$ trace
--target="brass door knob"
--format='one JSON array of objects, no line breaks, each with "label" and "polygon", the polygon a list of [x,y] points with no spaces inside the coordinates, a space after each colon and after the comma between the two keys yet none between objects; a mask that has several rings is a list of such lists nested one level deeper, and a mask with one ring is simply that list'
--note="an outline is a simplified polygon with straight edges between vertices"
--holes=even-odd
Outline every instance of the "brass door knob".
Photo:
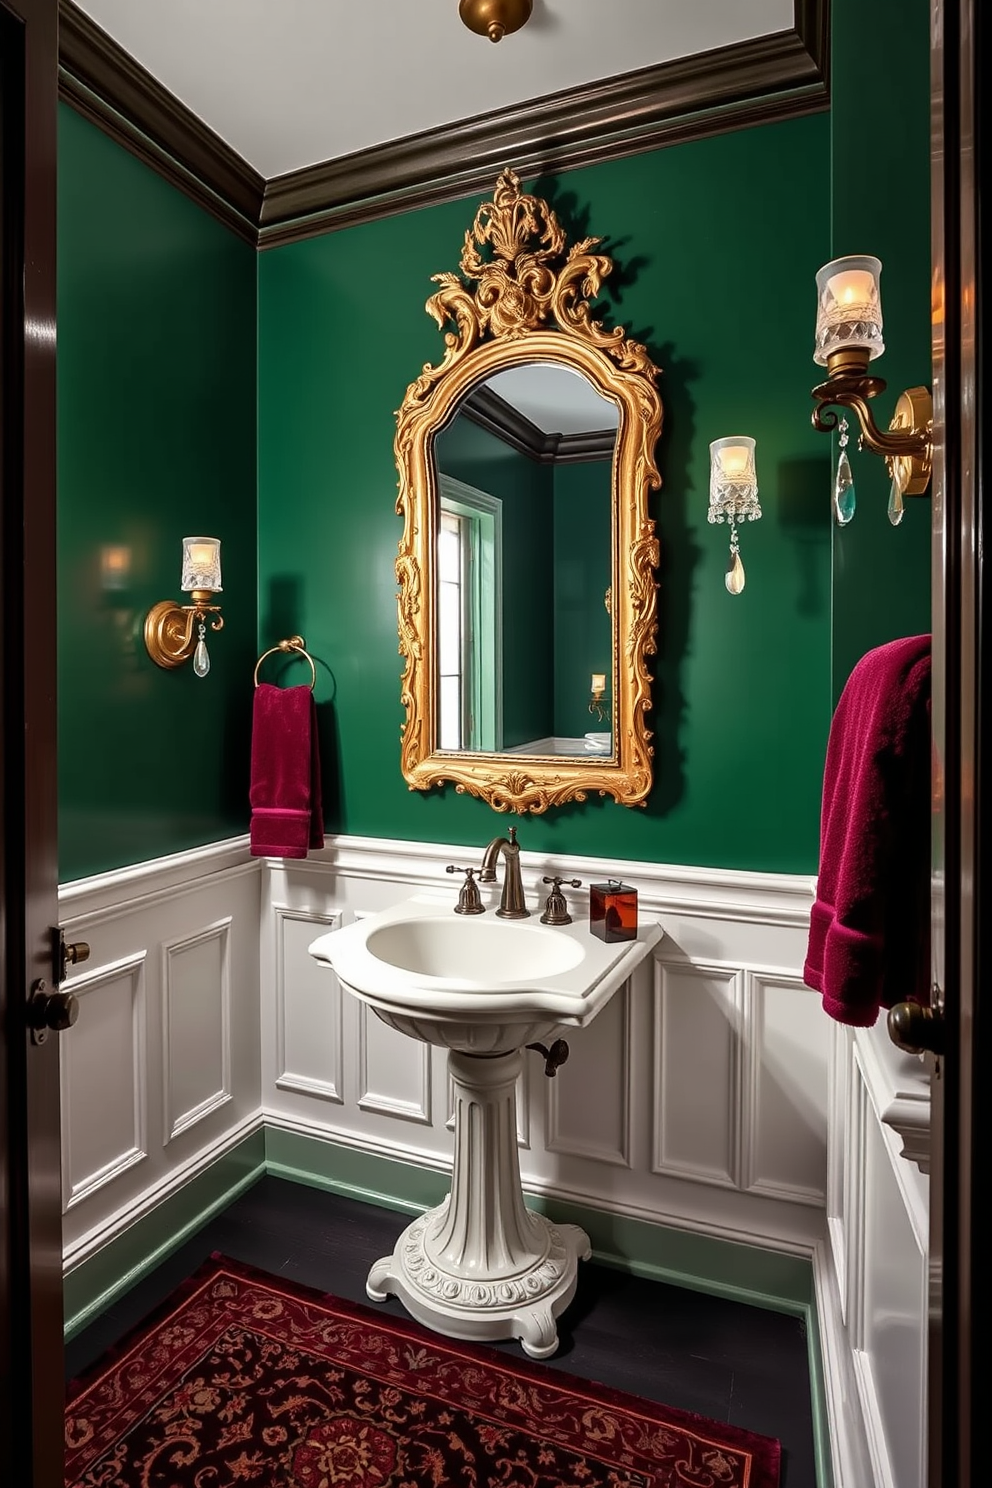
[{"label": "brass door knob", "polygon": [[61,929],[57,928],[53,930],[53,977],[59,984],[66,979],[69,965],[77,965],[88,960],[90,955],[90,945],[84,941],[66,943]]},{"label": "brass door knob", "polygon": [[890,1008],[887,1018],[888,1033],[893,1043],[904,1052],[915,1054],[927,1052],[940,1056],[944,1051],[944,1018],[930,1006],[904,1001]]}]

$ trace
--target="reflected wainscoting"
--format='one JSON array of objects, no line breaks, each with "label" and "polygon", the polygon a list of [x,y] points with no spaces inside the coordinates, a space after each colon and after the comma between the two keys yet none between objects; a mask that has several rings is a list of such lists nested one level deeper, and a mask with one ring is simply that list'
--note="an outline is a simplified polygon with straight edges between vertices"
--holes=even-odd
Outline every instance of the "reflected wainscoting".
[{"label": "reflected wainscoting", "polygon": [[[896,1437],[887,1379],[895,1337],[913,1339],[901,1367],[923,1391],[927,1100],[920,1072],[887,1045],[883,1028],[852,1033],[831,1023],[801,978],[813,884],[804,878],[521,853],[528,907],[539,910],[548,873],[594,881],[617,875],[638,889],[641,915],[658,917],[665,934],[652,955],[586,1030],[566,1030],[570,1056],[552,1079],[537,1054],[524,1065],[518,1105],[519,1164],[529,1203],[589,1230],[598,1257],[636,1273],[786,1308],[806,1305],[831,1440],[834,1484],[922,1486],[923,1443]],[[60,911],[68,938],[88,940],[92,959],[68,983],[81,999],[80,1020],[62,1037],[65,1287],[68,1332],[74,1333],[265,1172],[412,1215],[440,1201],[451,1173],[453,1107],[443,1051],[413,1042],[381,1022],[307,953],[316,936],[424,890],[458,897],[446,867],[465,847],[338,837],[304,861],[253,860],[245,837],[63,886]],[[807,1272],[812,1301],[801,1305],[795,1267]],[[589,891],[569,890],[574,912]]]}]

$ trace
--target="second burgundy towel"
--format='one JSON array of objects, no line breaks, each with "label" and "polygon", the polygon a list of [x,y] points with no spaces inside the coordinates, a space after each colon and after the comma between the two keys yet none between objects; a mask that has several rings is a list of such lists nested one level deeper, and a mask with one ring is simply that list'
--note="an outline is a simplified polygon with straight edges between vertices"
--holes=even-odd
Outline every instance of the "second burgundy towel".
[{"label": "second burgundy towel", "polygon": [[262,682],[254,691],[250,795],[250,855],[305,859],[310,848],[324,846],[320,772],[315,701],[311,688],[303,685],[284,688]]},{"label": "second burgundy towel", "polygon": [[854,1026],[873,1026],[881,1009],[903,1000],[927,1001],[929,984],[930,872],[930,720],[931,636],[920,635],[896,640],[867,653],[855,666],[841,694],[830,729],[823,782],[820,859],[804,974],[805,983],[821,993],[825,1011],[837,1021]]}]

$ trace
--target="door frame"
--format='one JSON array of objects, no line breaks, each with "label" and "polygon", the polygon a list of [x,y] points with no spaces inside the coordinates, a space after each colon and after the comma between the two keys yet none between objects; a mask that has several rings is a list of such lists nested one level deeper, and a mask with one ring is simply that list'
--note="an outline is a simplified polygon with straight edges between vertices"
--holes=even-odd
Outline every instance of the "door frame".
[{"label": "door frame", "polygon": [[29,998],[40,981],[53,989],[52,927],[57,924],[57,824],[55,526],[55,356],[58,31],[57,0],[0,0],[0,449],[0,976],[0,1481],[47,1488],[62,1484],[64,1387],[58,1038],[35,1044],[29,1028]]},{"label": "door frame", "polygon": [[983,604],[982,498],[984,454],[981,423],[985,319],[980,266],[989,254],[979,235],[978,183],[985,129],[982,90],[987,87],[990,28],[975,0],[933,0],[931,22],[933,345],[934,392],[933,591],[934,894],[932,912],[933,980],[932,1005],[942,1026],[943,1052],[931,1061],[931,1167],[928,1272],[928,1488],[968,1488],[988,1477],[973,1404],[978,1328],[986,1286],[973,1203],[974,1168],[990,1137],[989,1102],[982,1101],[979,1053],[985,1021],[979,990],[989,950],[989,893],[982,867],[982,839],[979,809],[983,691],[980,658],[983,638],[988,642],[988,606]]}]

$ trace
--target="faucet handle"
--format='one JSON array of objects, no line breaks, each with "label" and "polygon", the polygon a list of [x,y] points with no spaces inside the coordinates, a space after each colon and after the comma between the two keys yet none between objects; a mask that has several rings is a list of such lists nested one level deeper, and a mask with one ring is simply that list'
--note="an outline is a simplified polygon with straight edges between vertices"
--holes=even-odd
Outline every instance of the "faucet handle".
[{"label": "faucet handle", "polygon": [[566,901],[560,887],[563,882],[572,887],[581,887],[581,880],[575,878],[568,880],[558,876],[545,876],[542,882],[553,885],[551,892],[547,898],[544,911],[540,918],[541,923],[553,925],[562,925],[572,923],[572,918],[568,910]]},{"label": "faucet handle", "polygon": [[445,871],[450,874],[460,872],[466,875],[465,880],[461,887],[455,913],[473,915],[485,912],[474,876],[477,871],[474,867],[461,867],[453,865],[448,865]]}]

